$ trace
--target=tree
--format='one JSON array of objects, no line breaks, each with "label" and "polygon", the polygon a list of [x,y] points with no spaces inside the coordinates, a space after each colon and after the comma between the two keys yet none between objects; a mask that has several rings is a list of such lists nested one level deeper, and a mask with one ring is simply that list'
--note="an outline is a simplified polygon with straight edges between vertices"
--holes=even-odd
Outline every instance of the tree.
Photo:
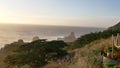
[{"label": "tree", "polygon": [[19,67],[21,67],[25,65],[28,65],[32,68],[38,68],[42,67],[51,61],[53,61],[62,57],[66,55],[67,54],[66,50],[62,49],[66,46],[68,45],[64,42],[62,41],[52,41],[40,40],[36,40],[38,41],[34,41],[30,43],[28,43],[19,47],[15,52],[15,54],[10,55],[6,57],[5,62],[7,64],[9,65],[7,66],[11,65]]}]

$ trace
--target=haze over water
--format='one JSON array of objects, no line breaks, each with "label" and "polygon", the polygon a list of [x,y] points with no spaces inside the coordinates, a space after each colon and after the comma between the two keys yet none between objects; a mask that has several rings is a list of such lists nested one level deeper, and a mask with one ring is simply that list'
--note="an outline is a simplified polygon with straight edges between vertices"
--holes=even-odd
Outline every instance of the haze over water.
[{"label": "haze over water", "polygon": [[80,37],[80,36],[85,34],[88,33],[92,32],[101,31],[105,29],[103,28],[99,28],[83,27],[76,27],[60,26],[51,26],[35,25],[6,25],[8,24],[4,25],[3,24],[1,25],[0,26],[0,47],[5,46],[3,45],[8,44],[18,40],[19,39],[23,39],[25,42],[32,41],[32,38],[35,36],[39,36],[40,40],[41,39],[56,40],[58,37],[62,37],[66,36],[70,34],[70,32],[74,32],[76,36],[76,37]]}]

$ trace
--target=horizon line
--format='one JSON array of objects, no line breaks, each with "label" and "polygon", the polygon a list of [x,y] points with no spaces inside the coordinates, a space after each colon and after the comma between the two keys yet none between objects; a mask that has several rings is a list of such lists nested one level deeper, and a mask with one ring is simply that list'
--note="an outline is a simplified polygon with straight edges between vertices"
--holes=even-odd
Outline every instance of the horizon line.
[{"label": "horizon line", "polygon": [[62,27],[81,27],[94,28],[110,28],[108,27],[101,27],[89,26],[77,26],[65,25],[52,25],[40,24],[25,24],[21,23],[23,24],[17,23],[0,23],[0,24],[5,25],[26,25],[30,26],[28,25],[33,26],[31,25],[36,26],[49,26]]}]

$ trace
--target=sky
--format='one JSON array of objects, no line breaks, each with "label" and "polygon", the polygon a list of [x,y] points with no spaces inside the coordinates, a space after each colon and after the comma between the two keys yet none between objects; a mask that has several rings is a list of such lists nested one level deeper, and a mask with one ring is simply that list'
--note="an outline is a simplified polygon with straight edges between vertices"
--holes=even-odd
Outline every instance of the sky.
[{"label": "sky", "polygon": [[98,27],[108,27],[117,23],[120,21],[120,4],[120,0],[0,0],[0,23],[17,24],[32,24],[49,25],[57,25],[74,26],[81,26]]}]

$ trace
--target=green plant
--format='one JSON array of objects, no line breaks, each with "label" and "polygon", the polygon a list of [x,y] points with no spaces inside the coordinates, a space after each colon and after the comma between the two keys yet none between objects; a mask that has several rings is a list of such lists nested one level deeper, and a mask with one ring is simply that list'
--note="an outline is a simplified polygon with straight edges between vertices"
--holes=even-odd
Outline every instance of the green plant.
[{"label": "green plant", "polygon": [[112,52],[112,47],[110,46],[105,49],[105,53],[110,52]]},{"label": "green plant", "polygon": [[115,65],[113,68],[120,68],[120,66]]},{"label": "green plant", "polygon": [[108,68],[112,67],[112,68],[117,65],[110,63],[106,63],[105,68]]}]

